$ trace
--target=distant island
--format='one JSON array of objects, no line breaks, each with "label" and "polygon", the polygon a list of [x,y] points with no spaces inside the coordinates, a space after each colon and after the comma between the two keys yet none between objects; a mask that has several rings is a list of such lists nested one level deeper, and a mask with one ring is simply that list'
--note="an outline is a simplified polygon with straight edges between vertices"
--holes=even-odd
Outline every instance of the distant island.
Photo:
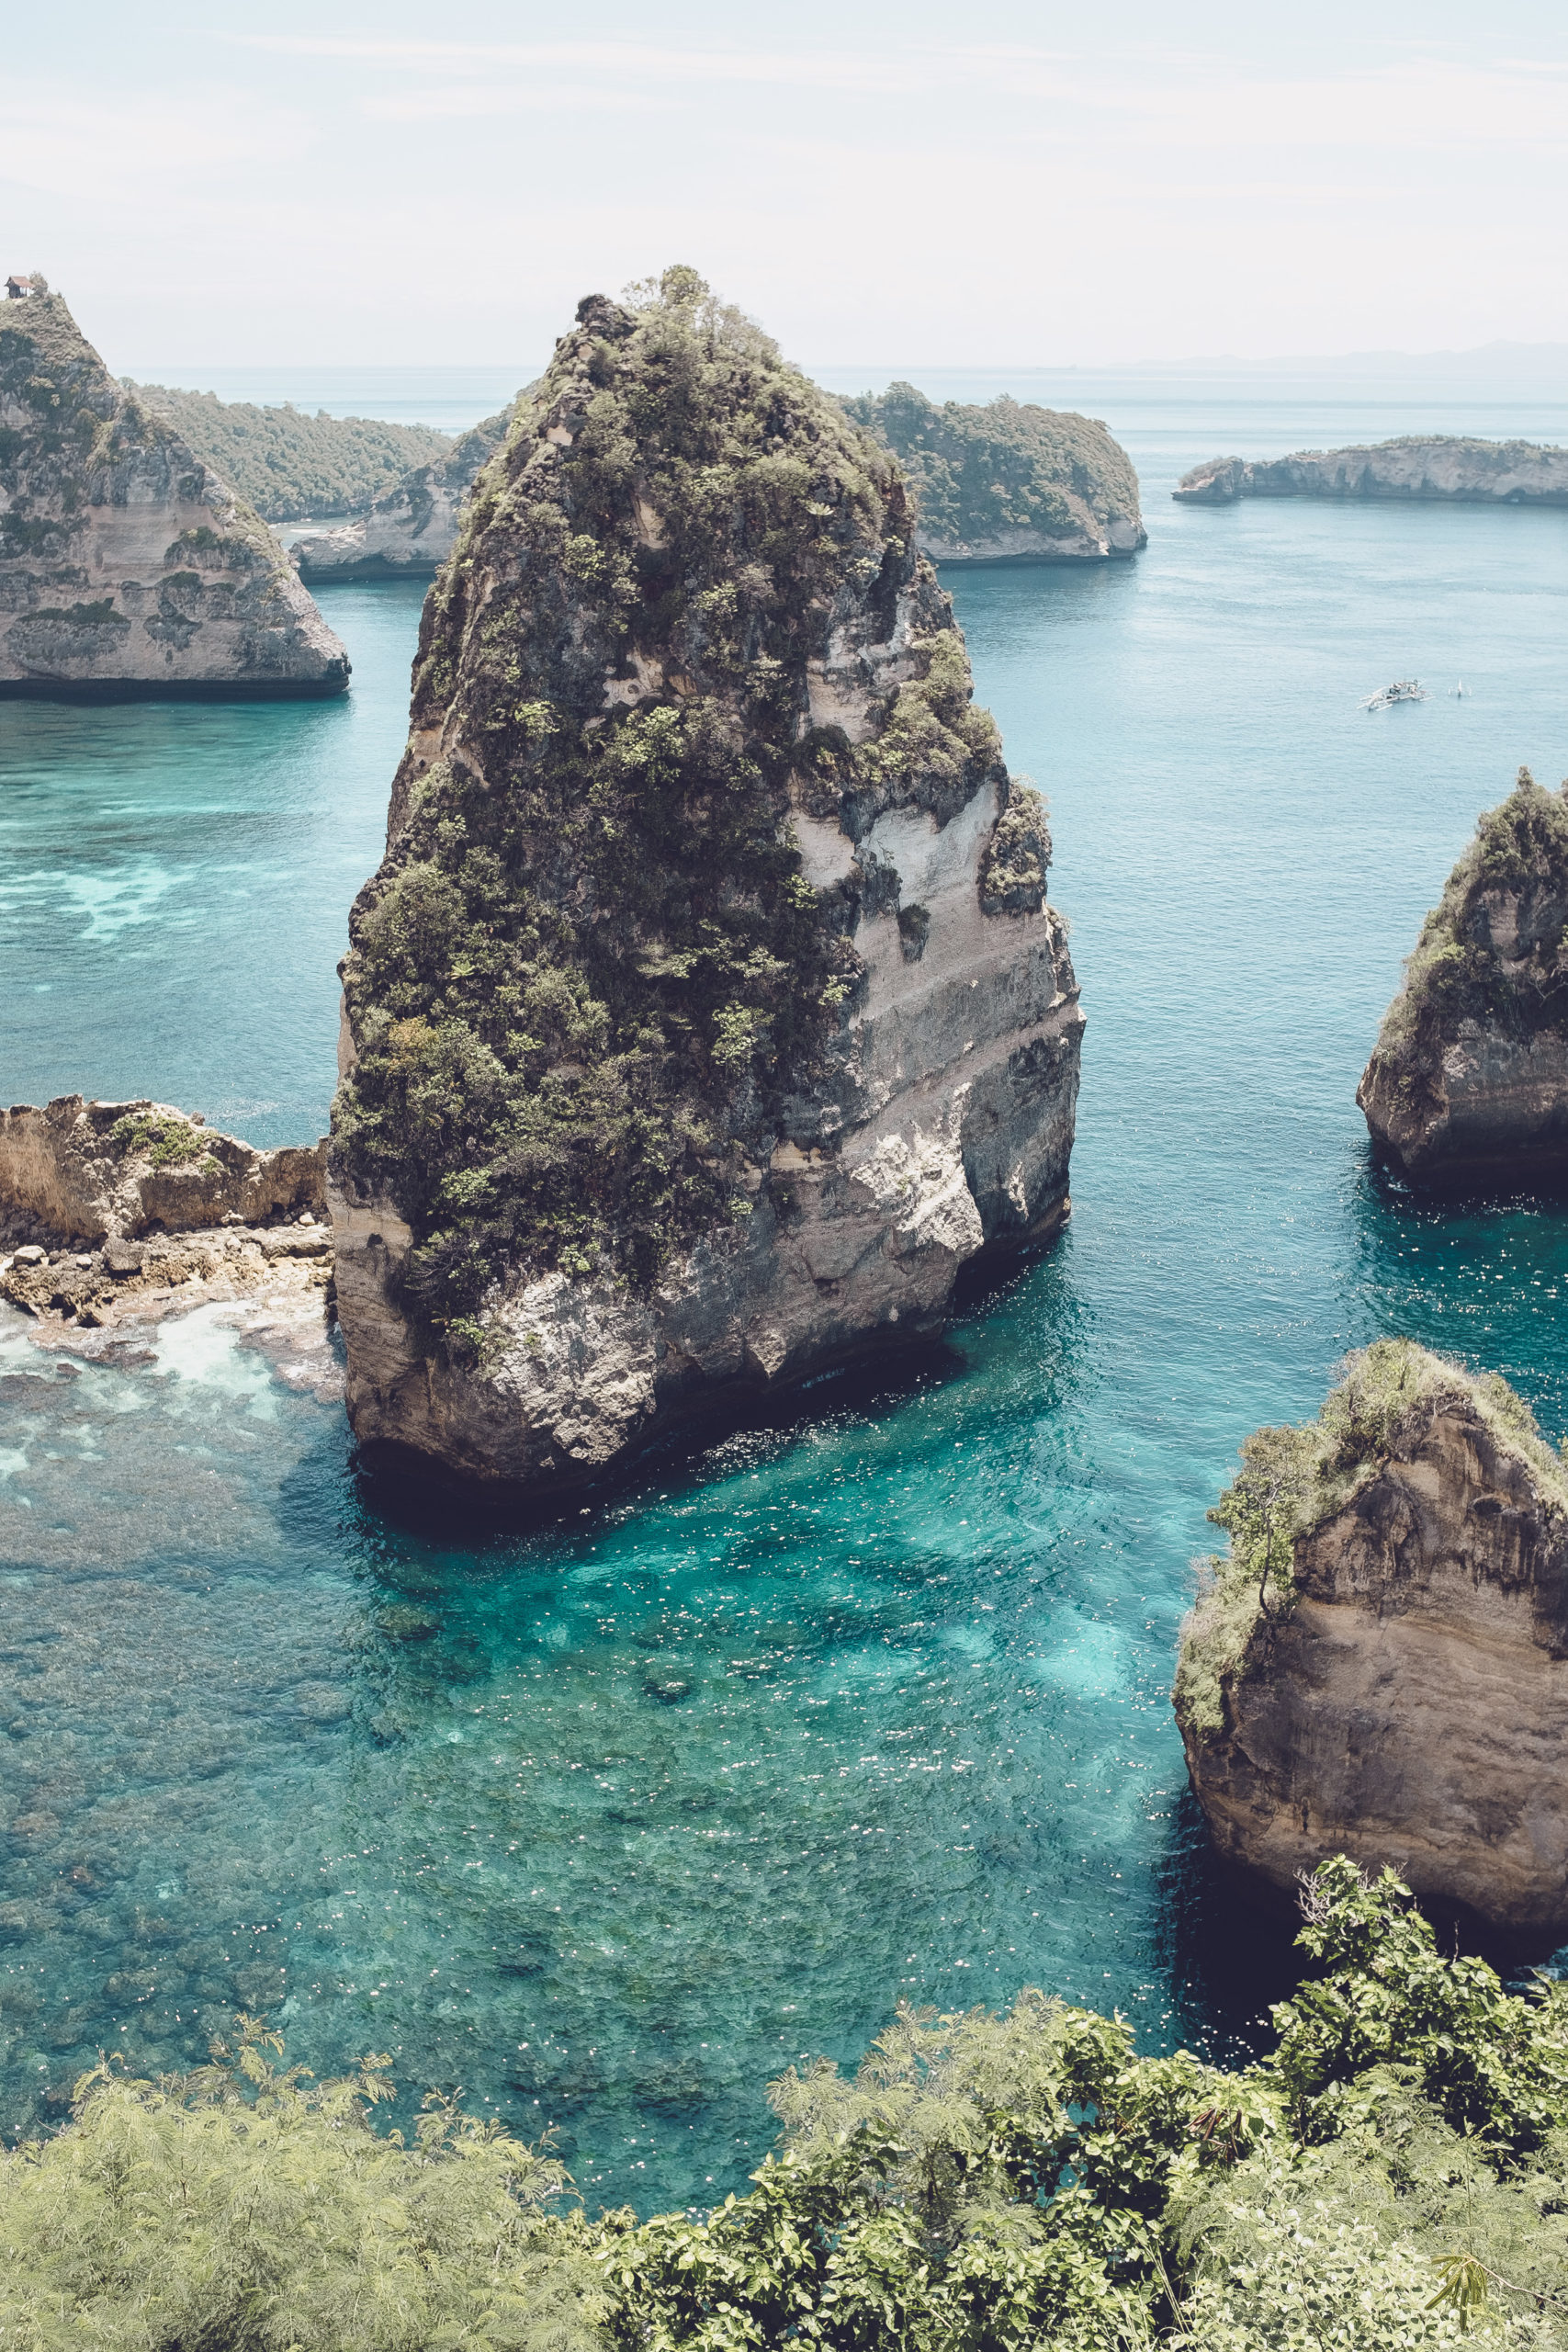
[{"label": "distant island", "polygon": [[934,403],[910,384],[897,381],[881,395],[846,399],[842,404],[852,417],[897,457],[918,496],[917,545],[935,562],[1102,560],[1131,556],[1145,544],[1136,473],[1127,455],[1099,421],[1001,397],[987,404]]},{"label": "distant island", "polygon": [[367,511],[352,516],[328,532],[298,538],[291,553],[302,579],[310,583],[391,577],[433,578],[456,544],[460,510],[478,475],[502,445],[513,412],[511,406],[470,429],[432,459],[415,464],[376,498]]},{"label": "distant island", "polygon": [[1277,459],[1247,461],[1235,457],[1213,458],[1187,473],[1171,495],[1180,503],[1227,504],[1247,497],[1296,497],[1551,505],[1568,505],[1568,448],[1516,440],[1498,442],[1460,436],[1413,435],[1328,451],[1301,451]]},{"label": "distant island", "polygon": [[430,427],[355,417],[335,418],[320,410],[313,415],[288,404],[270,406],[222,401],[215,394],[123,380],[124,387],[149,411],[170,424],[191,448],[269,524],[289,523],[360,512],[400,481],[412,469],[427,466],[452,451],[453,437]]}]

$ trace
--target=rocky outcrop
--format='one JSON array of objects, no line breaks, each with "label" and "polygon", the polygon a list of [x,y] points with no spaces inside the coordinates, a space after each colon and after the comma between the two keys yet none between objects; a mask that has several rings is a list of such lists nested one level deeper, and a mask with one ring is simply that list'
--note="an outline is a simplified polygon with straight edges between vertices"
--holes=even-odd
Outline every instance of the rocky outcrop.
[{"label": "rocky outcrop", "polygon": [[0,1112],[0,1295],[46,1326],[94,1330],[183,1311],[209,1301],[243,1298],[263,1288],[319,1292],[330,1278],[332,1251],[323,1186],[325,1144],[265,1151],[207,1127],[202,1119],[150,1101],[107,1103],[74,1095]]},{"label": "rocky outcrop", "polygon": [[690,273],[674,271],[645,308],[591,298],[471,500],[457,552],[425,606],[408,750],[393,787],[387,859],[355,907],[329,1182],[351,1415],[358,1436],[490,1484],[548,1489],[589,1479],[671,1418],[724,1392],[767,1389],[852,1351],[937,1330],[961,1266],[982,1251],[1044,1238],[1066,1218],[1082,1018],[1062,923],[1043,900],[1049,842],[1039,797],[1010,779],[944,595],[912,546],[910,499],[897,464]]},{"label": "rocky outcrop", "polygon": [[897,456],[918,494],[917,544],[934,562],[1100,560],[1131,555],[1147,544],[1139,509],[1139,484],[1131,461],[1101,422],[1001,397],[987,404],[933,403],[912,386],[899,382],[881,395],[845,400],[847,412]]},{"label": "rocky outcrop", "polygon": [[1512,1190],[1568,1176],[1568,792],[1547,792],[1522,768],[1514,793],[1478,821],[1476,839],[1453,869],[1439,906],[1429,915],[1357,1091],[1377,1150],[1411,1181],[1430,1187]]},{"label": "rocky outcrop", "polygon": [[1523,1945],[1547,1949],[1568,1934],[1568,1477],[1522,1404],[1495,1374],[1479,1379],[1407,1342],[1382,1341],[1355,1359],[1315,1424],[1258,1432],[1243,1450],[1244,1470],[1213,1515],[1230,1531],[1230,1549],[1183,1628],[1175,1700],[1192,1782],[1220,1854],[1267,1886],[1289,1892],[1297,1875],[1339,1851],[1371,1868],[1387,1863],[1420,1895],[1458,1906]]},{"label": "rocky outcrop", "polygon": [[456,541],[461,507],[475,480],[502,443],[513,411],[509,408],[464,434],[448,454],[413,469],[373,503],[367,513],[329,532],[303,537],[291,550],[302,580],[311,583],[389,577],[432,577],[451,553]]},{"label": "rocky outcrop", "polygon": [[1303,451],[1273,460],[1246,461],[1236,458],[1215,458],[1188,472],[1172,494],[1179,502],[1220,504],[1252,496],[1568,505],[1568,449],[1518,441],[1500,443],[1456,436],[1417,435],[1325,452]]},{"label": "rocky outcrop", "polygon": [[195,457],[175,431],[109,376],[59,296],[44,295],[0,308],[0,695],[90,697],[101,695],[315,696],[340,694],[348,683],[349,661],[265,524]]}]

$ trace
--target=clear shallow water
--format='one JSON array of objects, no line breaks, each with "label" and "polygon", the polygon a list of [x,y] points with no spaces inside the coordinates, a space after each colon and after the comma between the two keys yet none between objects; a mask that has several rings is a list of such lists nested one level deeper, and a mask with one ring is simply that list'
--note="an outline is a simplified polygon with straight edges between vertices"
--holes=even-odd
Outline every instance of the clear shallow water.
[{"label": "clear shallow water", "polygon": [[[0,1334],[0,1488],[6,1604],[0,1651],[0,2095],[8,2122],[58,2116],[73,2074],[101,2041],[149,2066],[190,2063],[238,2000],[280,2018],[294,2054],[321,2068],[387,2048],[410,2087],[456,2081],[526,2129],[554,2119],[588,2194],[650,2206],[733,2186],[769,2140],[761,2080],[803,2052],[854,2056],[901,1992],[950,2004],[1004,1997],[1027,1981],[1130,2013],[1146,2044],[1231,2037],[1275,1988],[1276,1949],[1208,1883],[1166,1696],[1191,1558],[1239,1438],[1259,1421],[1312,1411],[1342,1351],[1383,1330],[1407,1331],[1517,1379],[1555,1437],[1568,1428],[1562,1317],[1568,1220],[1553,1206],[1428,1211],[1388,1193],[1369,1172],[1353,1086],[1405,950],[1474,819],[1526,758],[1550,781],[1568,771],[1562,675],[1568,516],[1265,504],[1205,514],[1166,505],[1159,479],[1219,448],[1265,447],[1261,415],[1148,419],[1149,551],[1106,571],[968,571],[951,582],[1010,757],[1047,789],[1089,1019],[1072,1227],[1058,1249],[969,1307],[946,1353],[892,1367],[883,1389],[822,1382],[786,1423],[661,1463],[614,1501],[532,1533],[428,1523],[354,1477],[342,1413],[208,1314],[164,1331],[147,1362],[71,1363]],[[337,592],[331,609],[357,666],[342,709],[52,711],[0,704],[1,879],[112,875],[143,858],[175,878],[112,938],[62,883],[7,900],[0,952],[12,1028],[3,1092],[164,1092],[271,1137],[318,1132],[330,1089],[333,978],[348,897],[373,862],[401,716],[416,600],[375,588]],[[1357,698],[1409,669],[1475,693],[1369,718]]]}]

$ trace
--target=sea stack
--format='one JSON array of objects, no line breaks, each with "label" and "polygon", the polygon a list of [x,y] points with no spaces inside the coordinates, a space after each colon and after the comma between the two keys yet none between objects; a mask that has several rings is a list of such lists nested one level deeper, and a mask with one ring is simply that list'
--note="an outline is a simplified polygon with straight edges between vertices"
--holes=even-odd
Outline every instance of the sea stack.
[{"label": "sea stack", "polygon": [[408,746],[393,786],[386,860],[355,905],[344,978],[344,1050],[328,1175],[355,1434],[487,1486],[550,1490],[588,1480],[670,1419],[728,1391],[766,1389],[842,1356],[938,1330],[965,1261],[1049,1236],[1066,1218],[1082,1018],[1062,923],[1043,899],[1049,842],[1039,796],[1010,780],[946,597],[913,545],[911,497],[896,461],[688,270],[622,303],[590,297],[468,505],[458,546],[425,605]]},{"label": "sea stack", "polygon": [[1508,1191],[1538,1182],[1561,1182],[1568,1167],[1568,797],[1540,786],[1523,768],[1513,794],[1478,821],[1476,838],[1454,867],[1438,907],[1428,915],[1356,1095],[1378,1150],[1398,1170],[1421,1186]]},{"label": "sea stack", "polygon": [[1192,1781],[1220,1855],[1266,1887],[1289,1894],[1298,1873],[1341,1851],[1373,1870],[1388,1863],[1419,1895],[1458,1907],[1525,1948],[1548,1949],[1568,1934],[1568,1475],[1518,1397],[1495,1375],[1477,1377],[1407,1341],[1381,1341],[1353,1359],[1316,1423],[1259,1431],[1243,1448],[1243,1471],[1212,1515],[1230,1532],[1230,1549],[1183,1628],[1174,1700]]},{"label": "sea stack", "polygon": [[85,697],[146,695],[226,697],[332,696],[347,687],[349,661],[266,526],[196,458],[178,434],[111,378],[59,296],[37,291],[0,306],[0,695]]},{"label": "sea stack", "polygon": [[845,400],[847,412],[897,456],[917,494],[916,544],[935,562],[1092,562],[1129,557],[1146,545],[1137,477],[1130,458],[1101,422],[1000,397],[987,404],[934,403],[908,383],[898,382],[883,394]]},{"label": "sea stack", "polygon": [[368,511],[328,532],[308,536],[297,541],[291,552],[301,578],[309,583],[394,577],[432,578],[451,553],[457,538],[460,508],[478,475],[502,445],[512,413],[510,407],[462,435],[447,454],[415,468],[373,502]]}]

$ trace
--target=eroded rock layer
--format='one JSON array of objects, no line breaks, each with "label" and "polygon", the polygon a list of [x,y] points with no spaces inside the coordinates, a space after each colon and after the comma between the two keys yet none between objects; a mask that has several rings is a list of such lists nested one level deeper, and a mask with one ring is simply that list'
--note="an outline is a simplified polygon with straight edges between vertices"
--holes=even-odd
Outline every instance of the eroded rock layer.
[{"label": "eroded rock layer", "polygon": [[1461,858],[1427,923],[1359,1086],[1357,1098],[1379,1150],[1413,1181],[1428,1186],[1506,1190],[1568,1176],[1568,793],[1547,792],[1522,769],[1514,793],[1479,820],[1475,841]]},{"label": "eroded rock layer", "polygon": [[506,409],[461,436],[449,452],[412,469],[374,501],[367,512],[330,531],[306,536],[295,543],[291,553],[302,579],[310,583],[390,577],[433,577],[452,551],[457,539],[460,510],[477,477],[502,443],[512,411]]},{"label": "eroded rock layer", "polygon": [[1243,1450],[1244,1470],[1213,1515],[1230,1532],[1230,1549],[1183,1628],[1175,1701],[1193,1785],[1221,1855],[1282,1892],[1325,1858],[1341,1852],[1371,1868],[1389,1863],[1418,1894],[1455,1904],[1525,1944],[1548,1945],[1568,1933],[1568,1476],[1520,1401],[1495,1374],[1479,1379],[1407,1342],[1382,1341],[1355,1359],[1315,1424],[1259,1431]]},{"label": "eroded rock layer", "polygon": [[1247,461],[1235,457],[1212,459],[1189,472],[1171,495],[1183,503],[1220,504],[1249,497],[1308,497],[1344,500],[1393,500],[1557,505],[1568,504],[1568,449],[1518,441],[1500,443],[1460,436],[1420,435],[1328,451],[1303,451],[1272,460]]},{"label": "eroded rock layer", "polygon": [[173,427],[112,379],[57,295],[37,295],[0,307],[0,694],[73,695],[154,693],[295,697],[340,694],[348,684],[349,662],[266,526],[196,458]]},{"label": "eroded rock layer", "polygon": [[345,979],[344,1079],[334,1111],[330,1182],[355,1430],[481,1480],[547,1487],[588,1478],[671,1415],[737,1384],[763,1389],[854,1349],[938,1329],[960,1267],[982,1250],[1048,1236],[1065,1217],[1082,1019],[1062,925],[1043,900],[1049,846],[1039,797],[1010,779],[945,597],[912,544],[910,499],[895,461],[687,272],[633,309],[592,298],[473,496],[457,552],[426,605],[408,751],[394,785],[386,861],[355,906]]}]

